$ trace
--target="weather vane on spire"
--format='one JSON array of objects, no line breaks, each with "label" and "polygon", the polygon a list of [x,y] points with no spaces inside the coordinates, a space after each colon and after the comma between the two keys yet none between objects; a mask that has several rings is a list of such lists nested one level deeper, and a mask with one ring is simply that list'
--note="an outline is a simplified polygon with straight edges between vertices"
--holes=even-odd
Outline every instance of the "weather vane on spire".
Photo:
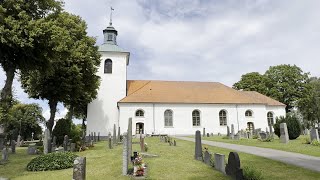
[{"label": "weather vane on spire", "polygon": [[110,19],[110,23],[109,23],[111,27],[112,23],[112,11],[115,10],[111,7]]}]

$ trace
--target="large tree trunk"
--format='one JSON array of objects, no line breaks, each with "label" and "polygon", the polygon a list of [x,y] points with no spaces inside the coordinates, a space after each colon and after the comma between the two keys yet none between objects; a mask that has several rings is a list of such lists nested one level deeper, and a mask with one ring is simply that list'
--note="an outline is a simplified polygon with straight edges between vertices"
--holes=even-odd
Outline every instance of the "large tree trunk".
[{"label": "large tree trunk", "polygon": [[50,117],[47,123],[47,128],[49,129],[50,133],[51,134],[52,134],[52,130],[54,123],[55,114],[57,109],[57,101],[53,100],[49,100],[50,113]]},{"label": "large tree trunk", "polygon": [[6,109],[9,109],[12,105],[12,87],[13,81],[15,74],[15,69],[12,65],[12,67],[4,68],[4,69],[6,73],[6,79],[5,84],[1,92],[1,106]]}]

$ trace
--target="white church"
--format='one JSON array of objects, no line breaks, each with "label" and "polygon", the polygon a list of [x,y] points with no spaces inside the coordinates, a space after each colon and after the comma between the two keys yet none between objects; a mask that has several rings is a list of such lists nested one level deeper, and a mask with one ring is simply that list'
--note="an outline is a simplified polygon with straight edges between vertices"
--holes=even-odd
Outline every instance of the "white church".
[{"label": "white church", "polygon": [[87,115],[87,136],[92,132],[100,132],[100,136],[107,136],[109,132],[113,131],[114,124],[121,129],[121,134],[127,130],[128,124],[128,119],[132,117],[133,129],[133,134],[157,134],[180,135],[191,135],[197,130],[201,131],[204,127],[208,133],[220,134],[227,134],[227,127],[233,124],[236,132],[240,130],[250,130],[258,128],[266,129],[270,123],[273,124],[276,117],[285,116],[285,105],[275,100],[256,92],[242,91],[238,91],[222,84],[217,82],[164,81],[152,80],[127,80],[127,67],[129,64],[130,52],[124,50],[117,45],[117,31],[110,22],[109,26],[103,30],[104,38],[104,43],[98,48],[101,55],[101,63],[97,75],[101,77],[101,83],[98,92],[97,98],[88,104]]}]

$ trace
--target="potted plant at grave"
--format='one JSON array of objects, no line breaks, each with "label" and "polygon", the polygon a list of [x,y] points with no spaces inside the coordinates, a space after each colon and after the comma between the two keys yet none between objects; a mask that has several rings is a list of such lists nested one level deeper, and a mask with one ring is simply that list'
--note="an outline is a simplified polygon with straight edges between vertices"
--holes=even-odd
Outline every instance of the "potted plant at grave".
[{"label": "potted plant at grave", "polygon": [[134,170],[133,175],[136,176],[143,176],[144,174],[144,170],[145,166],[142,158],[139,154],[133,161],[134,166]]}]

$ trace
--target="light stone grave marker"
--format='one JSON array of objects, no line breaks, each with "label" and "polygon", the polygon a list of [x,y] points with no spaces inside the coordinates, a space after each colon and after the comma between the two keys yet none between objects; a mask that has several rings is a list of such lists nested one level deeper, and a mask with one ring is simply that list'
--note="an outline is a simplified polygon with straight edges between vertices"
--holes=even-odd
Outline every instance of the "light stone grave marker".
[{"label": "light stone grave marker", "polygon": [[225,156],[224,154],[214,153],[214,165],[215,169],[216,169],[221,172],[225,174]]},{"label": "light stone grave marker", "polygon": [[85,180],[86,178],[86,157],[78,157],[74,160],[73,171],[73,180]]},{"label": "light stone grave marker", "polygon": [[310,132],[310,138],[311,142],[315,140],[319,142],[319,136],[318,129],[312,128]]},{"label": "light stone grave marker", "polygon": [[123,151],[122,158],[123,162],[122,165],[123,163],[122,168],[122,175],[127,175],[128,171],[128,163],[129,165],[128,156],[129,158],[128,150],[127,135],[127,133],[124,133],[123,136]]},{"label": "light stone grave marker", "polygon": [[4,162],[8,160],[8,152],[6,148],[3,148],[2,151],[2,161],[4,161]]},{"label": "light stone grave marker", "polygon": [[69,140],[68,135],[66,135],[64,136],[63,147],[64,147],[64,151],[68,151],[68,145],[69,141],[68,143]]},{"label": "light stone grave marker", "polygon": [[204,158],[203,159],[204,163],[210,166],[211,164],[210,159],[211,161],[211,154],[207,151],[205,151],[204,154]]},{"label": "light stone grave marker", "polygon": [[127,134],[128,138],[127,136],[128,155],[128,162],[131,162],[132,150],[132,118],[129,118],[128,127]]},{"label": "light stone grave marker", "polygon": [[280,126],[280,142],[283,143],[287,143],[289,142],[289,138],[288,133],[287,124],[285,123],[281,123]]}]

